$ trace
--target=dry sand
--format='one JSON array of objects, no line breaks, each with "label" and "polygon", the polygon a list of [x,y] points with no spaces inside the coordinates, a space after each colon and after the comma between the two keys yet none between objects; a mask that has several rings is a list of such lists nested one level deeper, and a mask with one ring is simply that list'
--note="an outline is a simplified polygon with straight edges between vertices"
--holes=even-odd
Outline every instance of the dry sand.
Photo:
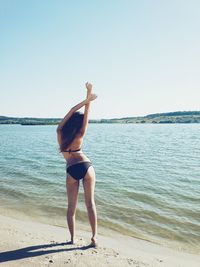
[{"label": "dry sand", "polygon": [[99,245],[98,249],[90,248],[87,247],[90,240],[90,233],[83,231],[77,231],[77,237],[78,241],[76,245],[67,245],[66,240],[68,236],[68,232],[66,228],[34,222],[30,222],[12,218],[0,215],[0,266],[22,266],[26,267],[33,266],[37,267],[44,266],[50,266],[54,267],[66,266],[81,267],[85,266],[90,267],[110,266],[119,267],[133,266],[142,267],[150,266],[171,267],[200,267],[200,255],[191,254],[174,250],[142,240],[137,239],[121,235],[110,231],[104,235],[102,234],[98,236]]}]

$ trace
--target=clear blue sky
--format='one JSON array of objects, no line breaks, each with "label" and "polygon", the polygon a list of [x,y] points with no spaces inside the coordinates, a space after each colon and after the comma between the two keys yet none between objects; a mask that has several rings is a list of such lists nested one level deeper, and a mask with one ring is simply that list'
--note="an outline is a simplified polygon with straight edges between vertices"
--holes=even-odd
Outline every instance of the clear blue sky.
[{"label": "clear blue sky", "polygon": [[0,115],[10,116],[55,117],[63,117],[70,108],[85,98],[86,91],[83,84],[87,81],[91,81],[94,85],[94,89],[99,98],[93,103],[91,111],[91,118],[107,118],[144,115],[151,113],[185,110],[200,110],[200,0],[188,0],[83,0],[70,1],[64,0],[0,0]]}]

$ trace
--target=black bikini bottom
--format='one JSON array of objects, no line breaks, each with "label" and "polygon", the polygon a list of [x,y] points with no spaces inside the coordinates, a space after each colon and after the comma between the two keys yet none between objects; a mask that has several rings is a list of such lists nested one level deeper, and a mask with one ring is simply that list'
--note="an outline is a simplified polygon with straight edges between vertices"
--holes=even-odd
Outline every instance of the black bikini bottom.
[{"label": "black bikini bottom", "polygon": [[74,179],[79,180],[85,177],[86,174],[89,167],[92,166],[92,163],[88,161],[83,161],[85,162],[80,162],[72,165],[66,168],[68,169],[66,170],[68,174],[74,178]]}]

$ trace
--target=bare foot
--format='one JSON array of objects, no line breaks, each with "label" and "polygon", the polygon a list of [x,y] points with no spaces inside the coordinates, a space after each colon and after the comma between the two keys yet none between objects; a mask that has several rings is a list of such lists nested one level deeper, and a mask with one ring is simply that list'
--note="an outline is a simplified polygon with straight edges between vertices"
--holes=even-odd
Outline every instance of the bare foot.
[{"label": "bare foot", "polygon": [[91,242],[89,246],[94,248],[98,248],[97,239],[92,237],[91,240]]},{"label": "bare foot", "polygon": [[66,244],[73,245],[75,245],[76,244],[78,240],[76,239],[71,239],[71,241],[67,241]]},{"label": "bare foot", "polygon": [[66,245],[70,245],[74,243],[71,241],[66,241]]}]

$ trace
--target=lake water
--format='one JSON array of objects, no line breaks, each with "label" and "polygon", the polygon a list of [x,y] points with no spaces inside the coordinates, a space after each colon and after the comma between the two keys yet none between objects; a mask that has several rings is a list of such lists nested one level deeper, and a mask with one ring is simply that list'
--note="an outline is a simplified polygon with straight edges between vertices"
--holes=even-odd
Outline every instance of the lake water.
[{"label": "lake water", "polygon": [[[200,124],[164,124],[160,125],[150,124],[90,124],[84,141],[83,150],[93,163],[97,178],[95,194],[99,225],[129,235],[193,252],[200,252]],[[56,126],[38,126],[0,125],[0,210],[2,214],[22,215],[52,224],[66,226],[66,219],[65,160],[58,151],[56,135]],[[86,223],[88,219],[84,202],[82,183],[80,188],[77,218],[81,223]]]}]

